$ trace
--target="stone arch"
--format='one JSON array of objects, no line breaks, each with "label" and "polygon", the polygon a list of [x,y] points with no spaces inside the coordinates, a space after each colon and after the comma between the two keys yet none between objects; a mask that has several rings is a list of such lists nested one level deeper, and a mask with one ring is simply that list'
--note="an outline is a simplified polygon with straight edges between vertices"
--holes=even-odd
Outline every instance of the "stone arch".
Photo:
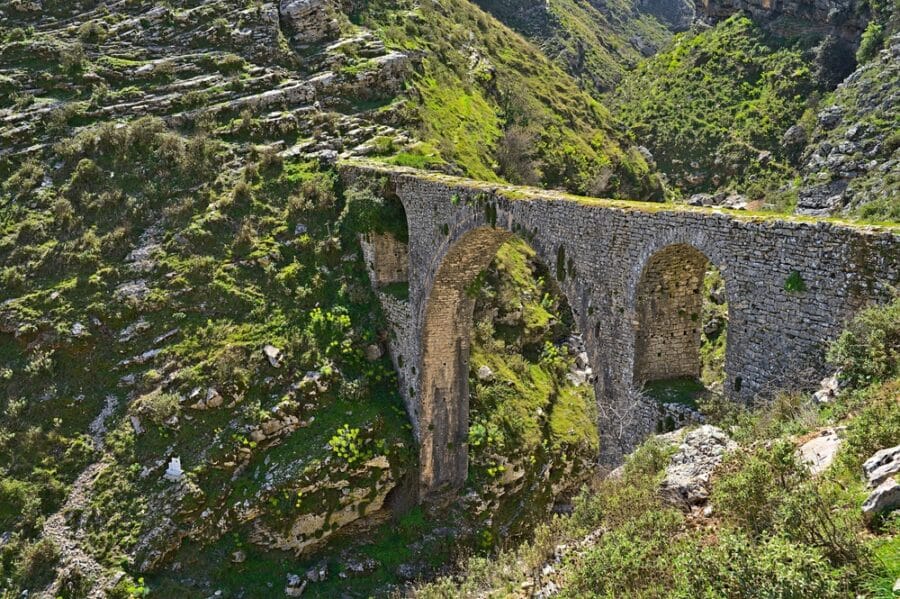
[{"label": "stone arch", "polygon": [[468,363],[474,299],[466,290],[480,271],[488,267],[501,245],[513,236],[510,232],[486,227],[479,227],[465,234],[449,248],[434,276],[424,309],[421,345],[421,357],[416,419],[419,424],[420,462],[420,491],[424,494],[431,494],[460,485],[466,479],[468,463],[466,443],[468,431]]},{"label": "stone arch", "polygon": [[[683,377],[699,378],[701,373],[700,347],[701,341],[704,276],[711,266],[717,266],[705,253],[688,243],[672,243],[655,250],[644,263],[634,290],[633,300],[634,312],[634,355],[632,365],[632,383],[636,388],[653,381]],[[727,373],[729,344],[726,338],[726,369]],[[726,301],[728,294],[728,287],[726,279]]]},{"label": "stone arch", "polygon": [[[434,273],[421,315],[421,354],[415,406],[420,446],[420,495],[436,497],[465,483],[468,472],[469,385],[469,365],[475,296],[470,289],[478,274],[489,266],[504,243],[514,238],[521,239],[535,250],[537,258],[551,274],[553,266],[547,264],[548,251],[537,239],[526,239],[508,230],[487,226],[477,226],[457,236],[451,235],[450,245],[434,267]],[[557,285],[554,280],[554,285],[565,298],[579,331],[581,326],[567,285]]]}]

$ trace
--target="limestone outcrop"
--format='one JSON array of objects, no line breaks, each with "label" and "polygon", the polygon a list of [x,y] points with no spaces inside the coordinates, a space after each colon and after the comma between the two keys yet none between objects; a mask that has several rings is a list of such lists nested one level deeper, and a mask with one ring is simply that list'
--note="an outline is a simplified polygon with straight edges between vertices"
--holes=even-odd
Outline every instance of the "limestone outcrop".
[{"label": "limestone outcrop", "polygon": [[308,45],[334,39],[340,33],[340,24],[336,17],[337,8],[331,0],[281,0],[279,4],[280,20],[285,31],[296,44],[303,45]]},{"label": "limestone outcrop", "polygon": [[686,434],[676,453],[670,459],[660,490],[664,498],[671,503],[685,508],[704,503],[708,498],[711,490],[710,481],[713,473],[727,452],[737,448],[737,444],[722,430],[710,425],[704,425]]}]

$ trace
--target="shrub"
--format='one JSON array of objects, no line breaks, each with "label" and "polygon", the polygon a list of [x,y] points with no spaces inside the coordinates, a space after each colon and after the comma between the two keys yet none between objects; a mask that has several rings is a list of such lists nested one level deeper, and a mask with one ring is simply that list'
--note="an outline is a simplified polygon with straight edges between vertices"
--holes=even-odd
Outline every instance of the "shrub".
[{"label": "shrub", "polygon": [[59,548],[50,540],[45,538],[31,544],[22,551],[17,566],[17,576],[23,587],[36,588],[42,588],[53,580],[55,573],[54,566],[59,558]]},{"label": "shrub", "polygon": [[245,62],[243,58],[235,54],[225,54],[216,64],[218,70],[224,74],[231,74],[239,72],[243,70],[245,66]]},{"label": "shrub", "polygon": [[102,23],[95,21],[89,21],[84,23],[78,28],[77,33],[79,38],[82,42],[96,44],[103,42],[107,35],[107,29]]},{"label": "shrub", "polygon": [[514,125],[506,130],[497,142],[497,159],[500,173],[509,181],[516,184],[536,185],[540,183],[541,177],[540,161],[534,157],[537,138],[535,133],[522,126]]},{"label": "shrub", "polygon": [[859,47],[856,54],[857,61],[861,64],[866,63],[874,57],[883,44],[884,40],[884,31],[882,25],[873,18],[868,24],[861,38]]},{"label": "shrub", "polygon": [[135,401],[134,408],[139,414],[147,417],[156,424],[161,424],[167,419],[178,412],[179,406],[179,399],[177,395],[163,392],[158,389],[150,393],[139,398]]},{"label": "shrub", "polygon": [[785,282],[784,287],[785,291],[792,293],[800,293],[807,290],[806,284],[799,272],[795,270],[790,273]]},{"label": "shrub", "polygon": [[604,534],[598,543],[584,554],[568,576],[562,597],[628,597],[642,595],[664,595],[664,590],[671,587],[672,574],[671,560],[677,552],[679,544],[672,539],[678,534],[683,521],[682,513],[672,509],[649,510],[635,519]]},{"label": "shrub", "polygon": [[893,300],[890,304],[868,308],[855,317],[837,340],[829,349],[827,356],[828,361],[840,370],[842,379],[854,386],[858,386],[900,375],[900,297]]},{"label": "shrub", "polygon": [[856,417],[848,423],[841,448],[840,461],[855,474],[859,473],[862,463],[878,450],[900,444],[900,404],[897,400],[900,395],[900,380],[894,380],[872,389],[868,389],[860,393],[856,400],[864,402],[864,406]]},{"label": "shrub", "polygon": [[329,444],[334,454],[343,459],[351,466],[353,466],[372,457],[372,452],[365,447],[365,441],[359,437],[361,429],[353,428],[346,424],[338,429],[335,435],[331,437]]},{"label": "shrub", "polygon": [[779,537],[769,537],[757,544],[748,536],[740,532],[727,532],[713,544],[700,547],[695,551],[682,551],[671,566],[677,577],[673,597],[688,599],[715,598],[723,597],[755,599],[766,598],[779,599],[815,597],[822,598],[848,596],[840,581],[840,573],[831,568],[824,556],[816,549],[791,542]]},{"label": "shrub", "polygon": [[808,472],[798,461],[793,443],[780,439],[767,446],[761,446],[749,452],[732,452],[723,461],[711,496],[716,510],[729,524],[746,529],[754,534],[761,534],[773,528],[777,508],[785,501],[787,494],[803,481]]},{"label": "shrub", "polygon": [[817,548],[835,566],[848,566],[865,569],[870,562],[870,554],[861,538],[862,522],[856,497],[849,493],[843,492],[840,487],[821,478],[817,478],[798,487],[785,497],[776,514],[777,527],[787,539]]},{"label": "shrub", "polygon": [[340,218],[342,229],[349,233],[365,233],[372,232],[380,234],[390,234],[403,243],[408,242],[408,235],[406,215],[401,202],[396,197],[385,197],[385,193],[366,187],[355,186],[345,192],[346,204]]}]

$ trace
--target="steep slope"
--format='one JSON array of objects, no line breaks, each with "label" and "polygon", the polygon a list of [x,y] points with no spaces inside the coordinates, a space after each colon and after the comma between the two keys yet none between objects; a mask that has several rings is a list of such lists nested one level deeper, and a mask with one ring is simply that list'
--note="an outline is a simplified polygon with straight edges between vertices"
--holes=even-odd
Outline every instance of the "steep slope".
[{"label": "steep slope", "polygon": [[[635,65],[642,57],[652,54],[670,38],[670,30],[680,31],[688,28],[692,19],[693,7],[688,1],[678,8],[678,2],[633,3],[628,0],[601,3],[570,0],[554,0],[538,3],[515,0],[479,0],[478,4],[506,24],[536,43],[546,54],[579,80],[584,88],[593,94],[611,90],[629,68]],[[653,16],[652,11],[665,16],[664,3],[672,7],[671,21]]]},{"label": "steep slope", "polygon": [[803,159],[797,213],[813,215],[850,214],[870,219],[900,221],[900,35],[895,35],[888,40],[885,50],[877,50],[874,58],[861,66],[826,99],[810,131],[800,129],[799,133],[810,137]]},{"label": "steep slope", "polygon": [[716,26],[678,35],[670,49],[640,64],[608,99],[612,109],[630,128],[633,138],[651,151],[659,167],[682,194],[736,189],[753,200],[761,200],[779,188],[792,173],[796,150],[782,144],[783,135],[817,100],[822,88],[812,56],[800,46],[771,37],[747,17],[734,16]]},{"label": "steep slope", "polygon": [[[608,110],[579,89],[574,81],[530,44],[466,0],[448,0],[438,3],[365,4],[353,18],[371,29],[381,30],[388,45],[422,58],[413,82],[405,117],[416,124],[416,132],[425,145],[398,156],[399,163],[421,166],[443,160],[455,169],[481,179],[496,180],[501,176],[513,182],[537,183],[587,194],[662,200],[662,186],[641,153],[624,141],[624,131],[615,123]],[[407,9],[401,26],[397,23],[395,15],[399,9]]]}]

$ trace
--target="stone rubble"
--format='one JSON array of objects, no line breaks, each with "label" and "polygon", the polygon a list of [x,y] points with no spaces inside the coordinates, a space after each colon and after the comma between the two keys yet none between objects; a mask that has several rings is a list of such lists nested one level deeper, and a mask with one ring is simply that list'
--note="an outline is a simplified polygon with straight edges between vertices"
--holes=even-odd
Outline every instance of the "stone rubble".
[{"label": "stone rubble", "polygon": [[661,485],[661,494],[669,502],[684,509],[703,503],[708,499],[711,490],[710,478],[726,453],[737,449],[737,444],[722,430],[710,425],[704,425],[687,433],[677,451],[671,458],[665,472],[665,477]]}]

